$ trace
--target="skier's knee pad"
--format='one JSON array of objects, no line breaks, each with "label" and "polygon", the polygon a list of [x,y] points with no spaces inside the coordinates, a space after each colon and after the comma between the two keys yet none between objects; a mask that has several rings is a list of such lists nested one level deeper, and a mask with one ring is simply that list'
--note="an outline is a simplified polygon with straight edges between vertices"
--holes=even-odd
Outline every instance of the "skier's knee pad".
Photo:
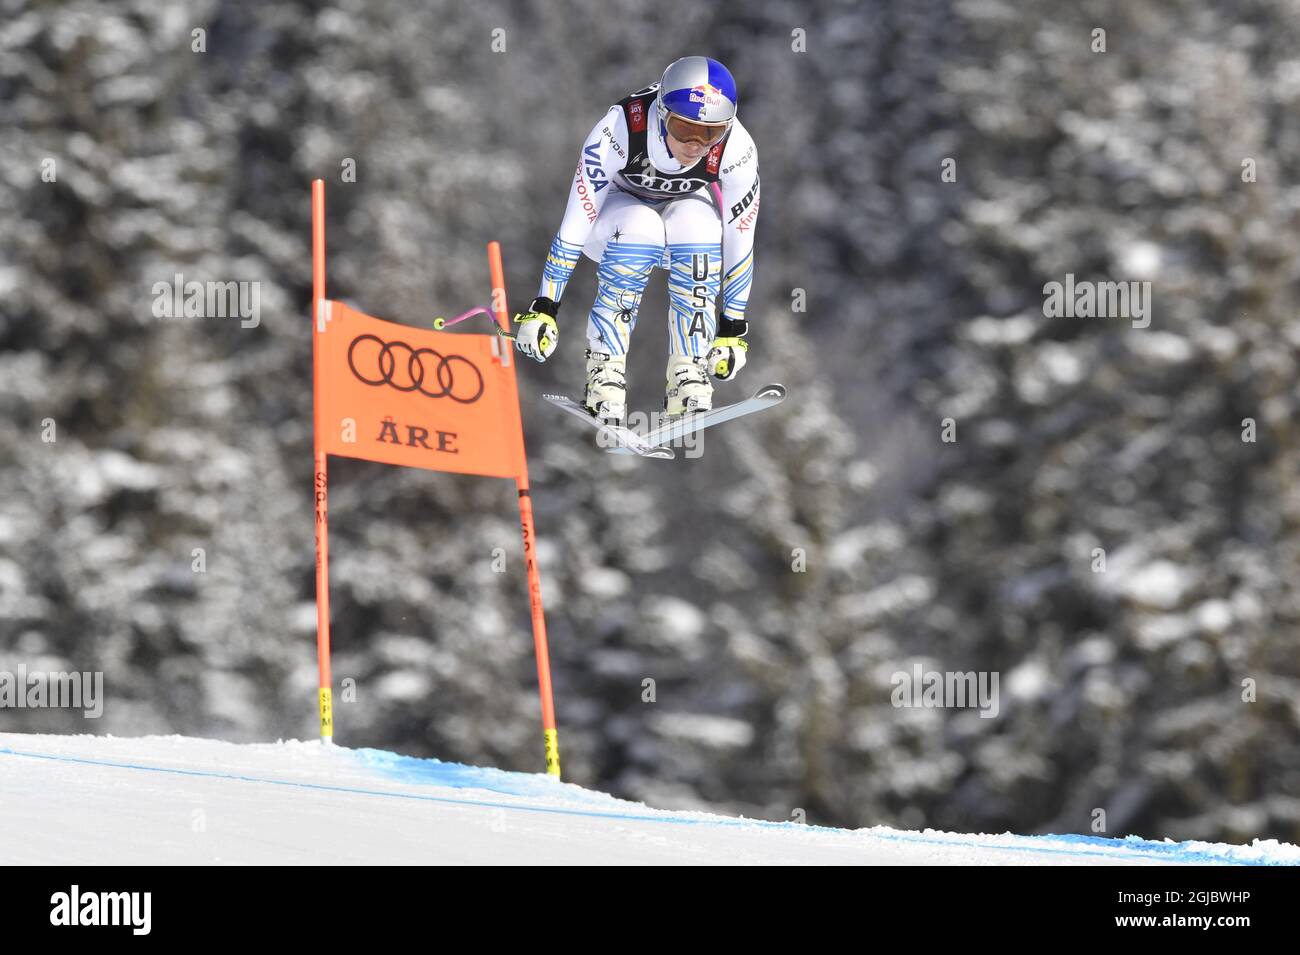
[{"label": "skier's knee pad", "polygon": [[653,207],[637,202],[633,202],[620,208],[608,223],[608,231],[619,237],[610,239],[610,246],[625,241],[663,246],[666,240],[666,229],[661,213]]}]

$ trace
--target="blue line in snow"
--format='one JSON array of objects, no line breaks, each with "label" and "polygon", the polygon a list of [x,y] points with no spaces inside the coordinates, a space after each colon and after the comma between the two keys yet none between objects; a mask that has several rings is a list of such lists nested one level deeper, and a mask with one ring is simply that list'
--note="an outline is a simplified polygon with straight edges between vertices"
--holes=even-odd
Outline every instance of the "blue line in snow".
[{"label": "blue line in snow", "polygon": [[[1227,865],[1289,865],[1281,860],[1240,859],[1188,848],[1187,843],[1161,843],[1130,836],[1123,840],[1079,835],[1051,835],[1017,836],[1020,840],[1042,840],[1108,848],[1112,850],[1058,848],[1054,846],[1023,846],[939,839],[904,833],[881,833],[797,823],[739,818],[690,818],[669,814],[621,813],[465,799],[275,779],[207,770],[190,770],[17,750],[0,746],[1,755],[193,777],[220,779],[318,791],[405,799],[437,803],[590,818],[688,825],[761,828],[855,836],[861,838],[959,848],[980,848],[992,851],[1025,852],[1058,855],[1082,855],[1115,859],[1133,858],[1132,854],[1150,855],[1181,863]],[[384,753],[377,750],[354,750],[363,766],[385,772],[385,767],[375,765],[377,753],[394,757],[394,766],[387,767],[388,774],[402,776],[394,771],[395,765],[406,761],[436,764],[440,772],[428,774],[427,784],[493,789],[485,783],[472,781],[477,774],[523,775]],[[498,790],[508,795],[540,795],[542,790],[518,791]],[[454,774],[444,781],[438,777],[444,767]]]}]

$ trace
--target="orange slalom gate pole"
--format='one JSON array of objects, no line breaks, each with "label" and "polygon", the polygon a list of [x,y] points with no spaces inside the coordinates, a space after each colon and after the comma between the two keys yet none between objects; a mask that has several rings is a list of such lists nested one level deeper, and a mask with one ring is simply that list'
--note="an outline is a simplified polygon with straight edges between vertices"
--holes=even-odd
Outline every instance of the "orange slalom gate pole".
[{"label": "orange slalom gate pole", "polygon": [[[539,569],[537,564],[533,515],[521,420],[517,433],[517,469],[516,480],[522,530],[539,685],[547,773],[558,780],[561,776],[557,728],[554,709],[548,647],[542,601]],[[510,329],[500,245],[494,240],[487,245],[492,287],[492,309],[501,330],[508,333]],[[508,339],[502,342],[517,407],[518,403],[518,387],[514,364],[510,359],[512,348]]]},{"label": "orange slalom gate pole", "polygon": [[320,336],[325,333],[327,305],[325,297],[325,227],[324,180],[317,179],[312,181],[312,252],[313,274],[312,314],[313,332],[313,432],[318,666],[319,670],[319,710],[321,739],[326,745],[333,742],[332,685],[330,658],[328,556],[327,455],[321,444],[323,406],[321,365],[322,347],[319,343]]}]

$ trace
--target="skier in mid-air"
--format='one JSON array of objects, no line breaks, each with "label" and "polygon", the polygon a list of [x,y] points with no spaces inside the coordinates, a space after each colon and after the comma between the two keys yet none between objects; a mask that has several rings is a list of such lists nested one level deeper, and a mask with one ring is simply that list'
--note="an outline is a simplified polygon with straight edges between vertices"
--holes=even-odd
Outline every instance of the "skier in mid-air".
[{"label": "skier in mid-air", "polygon": [[[564,290],[582,253],[597,263],[597,294],[587,320],[587,380],[582,404],[595,418],[622,425],[626,420],[626,358],[643,291],[655,267],[669,270],[669,352],[664,409],[670,417],[712,408],[711,376],[731,381],[745,362],[747,348],[745,311],[752,278],[754,232],[759,206],[758,158],[754,142],[738,119],[735,79],[720,62],[701,56],[687,56],[669,64],[660,82],[632,93],[615,104],[593,128],[581,152],[563,220],[549,250],[538,293],[526,313],[517,315],[516,346],[527,356],[543,362],[554,352],[558,336],[556,317]],[[722,316],[714,311],[721,290]]]}]

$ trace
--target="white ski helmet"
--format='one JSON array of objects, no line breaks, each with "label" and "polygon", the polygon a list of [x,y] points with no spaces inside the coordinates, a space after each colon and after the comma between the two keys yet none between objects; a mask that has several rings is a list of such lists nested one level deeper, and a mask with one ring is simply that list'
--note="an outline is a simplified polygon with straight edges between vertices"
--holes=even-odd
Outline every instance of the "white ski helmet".
[{"label": "white ski helmet", "polygon": [[663,74],[656,99],[661,134],[666,134],[666,123],[670,113],[694,123],[729,128],[734,120],[737,112],[737,93],[734,79],[726,67],[716,60],[702,56],[686,56],[670,64]]}]

